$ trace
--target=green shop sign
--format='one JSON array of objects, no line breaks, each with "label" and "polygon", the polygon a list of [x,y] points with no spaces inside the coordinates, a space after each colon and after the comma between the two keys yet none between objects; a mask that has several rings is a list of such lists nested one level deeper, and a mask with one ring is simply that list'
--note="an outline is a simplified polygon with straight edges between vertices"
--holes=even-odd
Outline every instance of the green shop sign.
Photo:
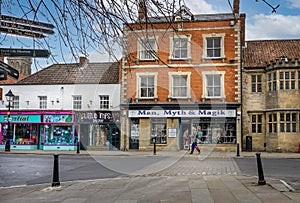
[{"label": "green shop sign", "polygon": [[[10,119],[9,120],[10,122],[19,123],[37,123],[41,122],[41,115],[10,115]],[[8,122],[8,116],[6,115],[0,115],[0,122]]]},{"label": "green shop sign", "polygon": [[73,116],[71,115],[44,115],[44,117],[43,122],[48,123],[69,123],[73,122]]}]

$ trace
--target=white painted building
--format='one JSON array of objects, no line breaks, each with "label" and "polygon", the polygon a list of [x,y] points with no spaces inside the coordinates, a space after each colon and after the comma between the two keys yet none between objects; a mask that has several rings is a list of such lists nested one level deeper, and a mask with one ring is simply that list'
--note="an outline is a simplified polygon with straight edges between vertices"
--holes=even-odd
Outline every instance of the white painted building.
[{"label": "white painted building", "polygon": [[[0,122],[1,126],[0,137],[0,147],[3,148],[6,141],[10,138],[11,149],[17,149],[66,150],[77,150],[79,139],[82,148],[91,148],[120,149],[120,133],[119,129],[120,117],[120,105],[119,63],[89,63],[85,58],[81,58],[80,62],[75,64],[56,64],[48,67],[14,84],[6,85],[2,85],[2,100],[0,103]],[[15,96],[11,104],[11,112],[8,120],[8,103],[6,100],[5,95],[10,89]]]}]

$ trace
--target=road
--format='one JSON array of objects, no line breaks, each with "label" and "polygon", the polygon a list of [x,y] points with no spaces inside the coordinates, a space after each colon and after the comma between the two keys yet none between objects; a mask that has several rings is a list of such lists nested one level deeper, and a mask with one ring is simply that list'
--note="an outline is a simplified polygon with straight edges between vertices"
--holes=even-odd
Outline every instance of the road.
[{"label": "road", "polygon": [[[300,159],[274,158],[262,158],[261,161],[263,166],[263,170],[265,178],[267,177],[280,179],[285,181],[292,185],[295,189],[300,190],[300,171],[299,173],[300,165]],[[236,158],[235,160],[240,170],[242,175],[257,176],[258,174],[256,164],[256,158]]]},{"label": "road", "polygon": [[[201,156],[185,154],[183,157],[163,156],[153,156],[149,155],[135,156],[93,156],[83,155],[85,156],[63,155],[59,155],[59,169],[60,181],[85,180],[93,179],[110,178],[124,176],[167,176],[190,175],[202,176],[205,175],[238,175],[257,176],[256,159],[242,157],[238,158],[217,156],[207,156],[206,158],[200,159]],[[0,154],[0,187],[23,185],[29,185],[43,183],[47,183],[51,184],[53,171],[53,155],[17,154]],[[300,159],[289,159],[267,158],[262,160],[265,177],[275,178],[284,180],[289,183],[298,190],[300,190],[300,176],[299,172],[300,164]]]}]

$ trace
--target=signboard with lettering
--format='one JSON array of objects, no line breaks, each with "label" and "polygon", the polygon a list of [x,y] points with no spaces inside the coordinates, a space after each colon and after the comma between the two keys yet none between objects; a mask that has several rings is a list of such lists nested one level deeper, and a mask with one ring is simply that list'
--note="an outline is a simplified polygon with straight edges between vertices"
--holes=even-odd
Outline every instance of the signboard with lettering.
[{"label": "signboard with lettering", "polygon": [[73,115],[63,115],[57,114],[59,115],[48,114],[50,115],[44,115],[43,122],[48,123],[72,123],[73,121]]},{"label": "signboard with lettering", "polygon": [[120,122],[120,112],[102,111],[91,111],[87,112],[76,112],[75,117],[75,122],[82,123],[105,123],[116,122]]},{"label": "signboard with lettering", "polygon": [[7,48],[0,48],[0,56],[13,57],[49,57],[50,53],[48,50],[36,49],[25,49]]},{"label": "signboard with lettering", "polygon": [[19,72],[15,69],[7,64],[1,61],[0,62],[0,70],[7,72],[7,74],[17,80],[18,80],[19,76]]},{"label": "signboard with lettering", "polygon": [[55,27],[52,24],[29,20],[13,17],[11,16],[1,15],[0,24],[0,32],[17,35],[25,36],[28,37],[43,38],[46,36],[43,34],[54,34],[53,28]]},{"label": "signboard with lettering", "polygon": [[129,110],[129,117],[236,117],[236,110]]},{"label": "signboard with lettering", "polygon": [[[41,121],[41,115],[10,115],[10,122],[17,123],[40,123]],[[8,122],[8,116],[6,115],[0,115],[0,122]]]}]

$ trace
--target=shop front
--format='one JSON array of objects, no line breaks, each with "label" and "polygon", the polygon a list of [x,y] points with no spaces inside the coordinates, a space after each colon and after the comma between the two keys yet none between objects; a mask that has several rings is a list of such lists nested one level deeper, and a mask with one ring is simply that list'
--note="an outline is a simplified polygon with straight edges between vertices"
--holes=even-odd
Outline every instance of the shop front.
[{"label": "shop front", "polygon": [[236,114],[238,105],[204,105],[200,106],[196,105],[181,105],[171,104],[158,106],[150,105],[130,104],[128,114],[130,126],[128,129],[129,149],[148,150],[153,150],[153,140],[157,141],[155,146],[159,149],[173,150],[188,149],[191,143],[196,140],[198,144],[212,144],[225,146],[234,145],[237,143],[238,132],[237,127],[237,116]]},{"label": "shop front", "polygon": [[74,135],[74,121],[72,112],[56,112],[34,111],[30,112],[26,111],[27,112],[11,112],[10,118],[10,122],[8,122],[6,112],[0,112],[0,123],[1,127],[0,138],[0,148],[4,149],[6,139],[8,139],[8,134],[11,145],[11,149],[22,150],[38,150],[36,149],[45,150],[75,150],[76,144],[76,138]]},{"label": "shop front", "polygon": [[34,150],[38,148],[38,128],[41,121],[41,115],[34,113],[29,113],[29,112],[17,114],[16,112],[11,112],[10,119],[9,123],[8,120],[7,112],[0,112],[0,123],[1,127],[0,138],[0,144],[1,149],[4,149],[5,142],[9,135],[10,145],[11,143],[11,149],[30,150]]},{"label": "shop front", "polygon": [[78,139],[75,132],[74,120],[74,116],[73,112],[67,112],[64,111],[60,112],[44,112],[43,117],[42,123],[40,126],[40,131],[39,148],[45,150],[76,150],[77,144]]},{"label": "shop front", "polygon": [[92,150],[120,150],[121,139],[120,136],[120,111],[88,111],[86,112],[76,112],[75,116],[76,124],[78,131],[78,136],[80,137],[80,141],[81,149]]}]

